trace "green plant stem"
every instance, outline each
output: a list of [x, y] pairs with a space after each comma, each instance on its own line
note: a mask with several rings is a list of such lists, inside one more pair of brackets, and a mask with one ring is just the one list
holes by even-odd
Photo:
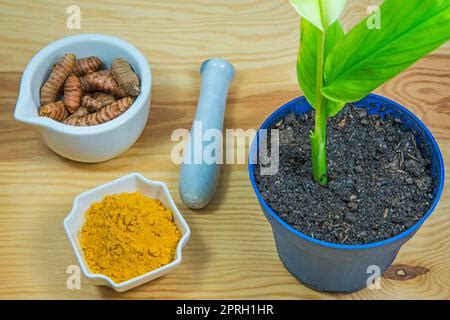
[[321, 37], [318, 38], [317, 49], [316, 84], [316, 99], [314, 107], [315, 111], [315, 124], [314, 131], [311, 135], [312, 165], [314, 181], [322, 185], [326, 185], [328, 181], [327, 176], [327, 166], [326, 143], [326, 135], [327, 113], [326, 107], [327, 105], [327, 99], [322, 95], [321, 90], [323, 86], [324, 53], [325, 39], [325, 32], [321, 32]]

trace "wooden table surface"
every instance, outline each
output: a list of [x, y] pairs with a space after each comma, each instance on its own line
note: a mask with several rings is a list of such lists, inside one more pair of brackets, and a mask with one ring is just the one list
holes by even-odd
[[[0, 298], [73, 298], [100, 299], [104, 298], [161, 299], [244, 298], [345, 299], [450, 298], [450, 189], [446, 188], [437, 209], [411, 241], [404, 246], [395, 262], [409, 273], [418, 274], [408, 281], [383, 278], [380, 291], [365, 289], [350, 295], [321, 293], [305, 287], [286, 271], [276, 253], [270, 226], [263, 216], [249, 182], [246, 165], [224, 165], [215, 198], [207, 208], [201, 211], [191, 211], [183, 205], [178, 194], [178, 166], [170, 161], [172, 131], [178, 128], [190, 128], [196, 106], [200, 79], [198, 71], [201, 62], [209, 57], [218, 56], [228, 59], [236, 66], [237, 74], [230, 90], [225, 120], [225, 128], [257, 128], [269, 114], [284, 103], [300, 95], [295, 74], [296, 53], [298, 45], [298, 16], [286, 0], [264, 0], [126, 1], [66, 1], [11, 1], [0, 0], [0, 192]], [[142, 135], [133, 147], [115, 159], [99, 164], [84, 164], [66, 160], [49, 150], [30, 127], [14, 121], [13, 114], [22, 72], [30, 59], [39, 49], [58, 38], [79, 33], [104, 33], [120, 37], [132, 43], [144, 53], [153, 69], [153, 96], [149, 121]], [[66, 285], [66, 268], [77, 262], [61, 223], [71, 209], [73, 198], [81, 192], [131, 172], [139, 172], [152, 179], [165, 181], [192, 230], [192, 236], [185, 250], [184, 260], [180, 268], [164, 277], [120, 295], [109, 288], [91, 285], [83, 276], [81, 290], [67, 290]], [[408, 107], [426, 123], [438, 141], [444, 156], [446, 166], [450, 165], [450, 47], [445, 45], [375, 91]], [[381, 1], [349, 1], [342, 20], [346, 30], [366, 15], [367, 5]], [[81, 30], [66, 29], [66, 7], [75, 3], [81, 7]]]

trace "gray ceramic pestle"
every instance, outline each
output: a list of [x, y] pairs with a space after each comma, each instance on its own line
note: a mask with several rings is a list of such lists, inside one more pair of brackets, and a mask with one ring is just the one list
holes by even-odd
[[[182, 201], [189, 207], [193, 209], [197, 209], [205, 207], [210, 201], [214, 195], [218, 181], [220, 172], [220, 163], [222, 160], [223, 151], [222, 138], [225, 106], [229, 87], [234, 75], [234, 68], [231, 63], [219, 58], [214, 58], [204, 61], [200, 68], [201, 78], [201, 86], [197, 109], [194, 120], [184, 154], [183, 163], [181, 167], [179, 181], [179, 191]], [[217, 138], [220, 133], [220, 139]]]

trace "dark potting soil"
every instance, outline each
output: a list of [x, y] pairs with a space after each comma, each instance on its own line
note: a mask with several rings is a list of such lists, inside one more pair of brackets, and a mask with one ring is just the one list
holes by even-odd
[[431, 160], [429, 156], [424, 156], [417, 147], [414, 133], [410, 130], [404, 129], [401, 122], [388, 116], [384, 120], [377, 116], [368, 115], [365, 111], [348, 104], [339, 114], [329, 120], [327, 129], [328, 175], [329, 182], [327, 186], [320, 186], [313, 181], [310, 157], [310, 142], [309, 135], [314, 126], [314, 116], [313, 112], [300, 115], [290, 114], [273, 127], [280, 129], [279, 170], [277, 174], [260, 176], [260, 165], [255, 166], [255, 177], [258, 188], [262, 196], [271, 208], [286, 222], [303, 233], [317, 239], [339, 244], [365, 244], [383, 240], [394, 236], [404, 231], [421, 219], [431, 206], [435, 181], [431, 173]]

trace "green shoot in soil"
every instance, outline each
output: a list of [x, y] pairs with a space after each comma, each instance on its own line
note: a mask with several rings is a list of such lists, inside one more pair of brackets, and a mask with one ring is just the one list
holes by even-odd
[[346, 103], [362, 99], [372, 91], [450, 39], [450, 0], [385, 0], [379, 8], [380, 26], [373, 28], [368, 22], [369, 16], [358, 24], [345, 35], [338, 19], [345, 6], [346, 0], [290, 0], [291, 4], [301, 16], [300, 25], [300, 43], [297, 64], [297, 74], [300, 85], [307, 100], [315, 110], [315, 126], [311, 136], [311, 155], [314, 181], [322, 185], [327, 185], [326, 127], [327, 118], [333, 116], [341, 110]]

